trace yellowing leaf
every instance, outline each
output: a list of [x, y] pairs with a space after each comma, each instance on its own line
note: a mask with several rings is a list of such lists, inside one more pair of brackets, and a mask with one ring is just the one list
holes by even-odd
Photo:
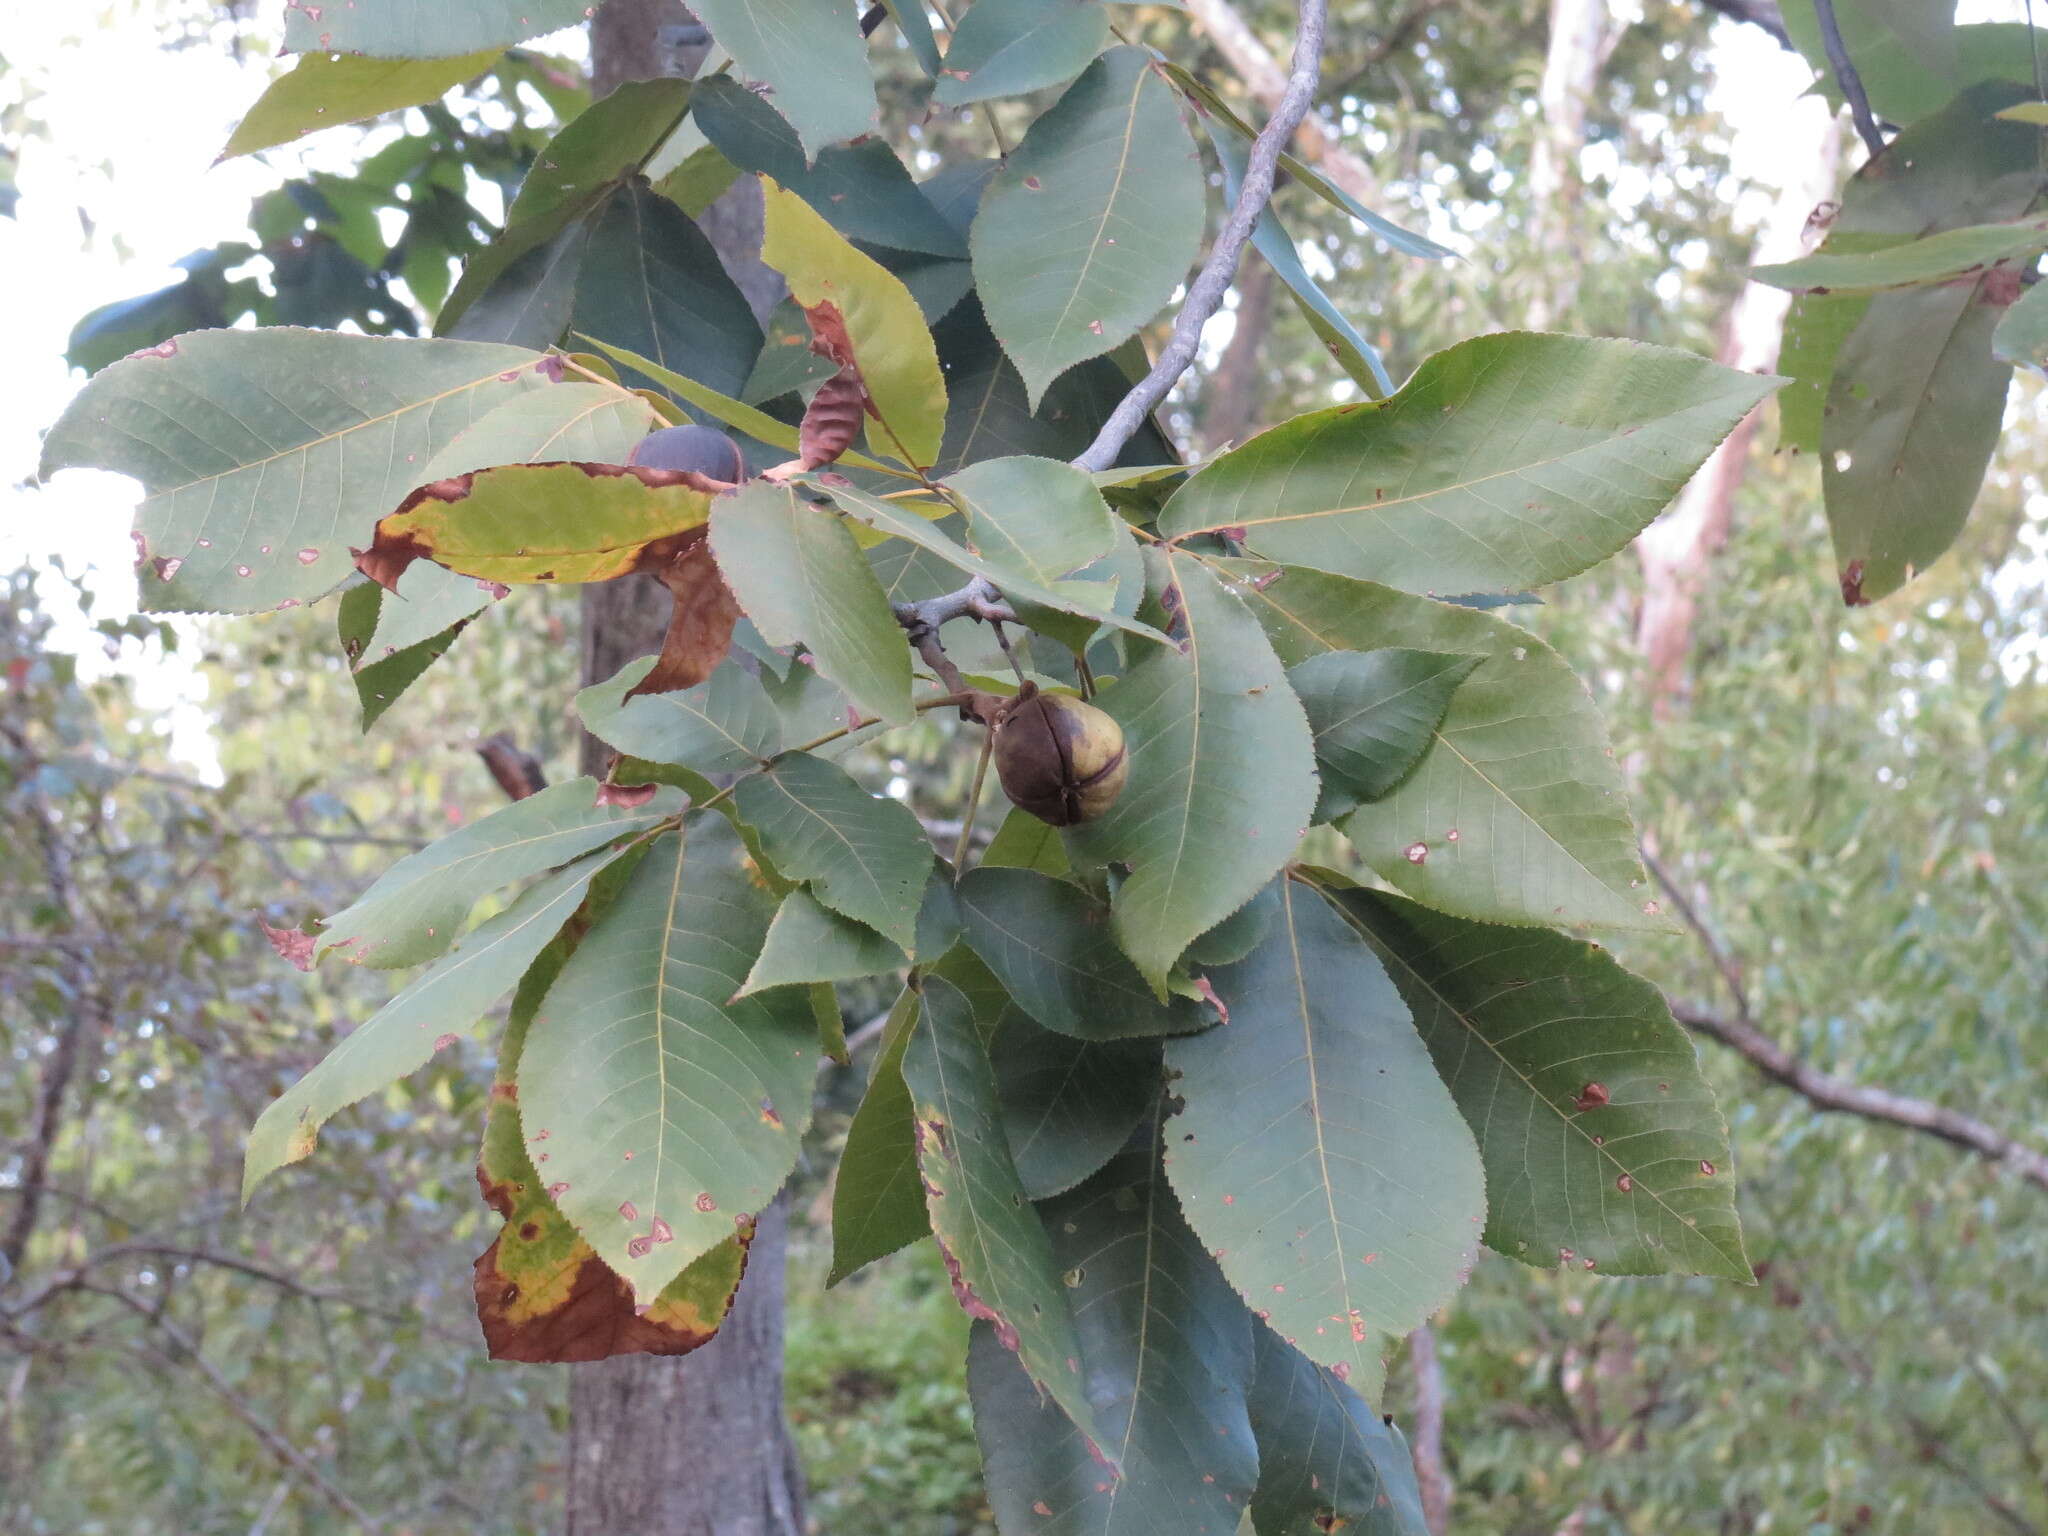
[[916, 468], [931, 467], [939, 458], [948, 397], [934, 344], [919, 307], [905, 284], [854, 247], [804, 201], [765, 176], [766, 228], [761, 259], [784, 276], [794, 297], [819, 331], [821, 307], [830, 305], [839, 318], [877, 419], [870, 421], [866, 436], [871, 449]]
[[358, 567], [389, 588], [412, 559], [425, 558], [464, 575], [510, 583], [602, 581], [663, 564], [708, 522], [712, 489], [690, 473], [633, 466], [563, 462], [504, 466], [445, 479], [420, 488], [378, 524], [372, 547], [358, 555]]

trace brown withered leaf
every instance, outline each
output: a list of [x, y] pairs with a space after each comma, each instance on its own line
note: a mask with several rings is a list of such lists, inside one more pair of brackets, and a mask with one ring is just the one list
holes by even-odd
[[835, 462], [854, 442], [862, 428], [869, 398], [857, 368], [846, 366], [820, 386], [808, 404], [799, 428], [800, 467], [807, 470]]
[[411, 492], [397, 509], [379, 521], [370, 548], [354, 551], [357, 568], [391, 591], [412, 560], [426, 558], [448, 569], [494, 583], [583, 582], [607, 580], [667, 559], [680, 546], [673, 541], [706, 522], [711, 497], [723, 484], [690, 471], [568, 461], [498, 466], [432, 482]]
[[740, 610], [711, 555], [704, 528], [693, 529], [652, 554], [659, 564], [643, 565], [661, 580], [673, 598], [673, 607], [656, 665], [626, 696], [688, 689], [707, 679], [728, 653]]
[[474, 1288], [478, 1317], [491, 1359], [533, 1363], [573, 1363], [635, 1353], [674, 1355], [688, 1353], [709, 1341], [726, 1314], [744, 1270], [751, 1227], [736, 1234], [683, 1271], [644, 1313], [636, 1313], [629, 1285], [601, 1262], [533, 1179], [493, 1184], [480, 1164], [477, 1174], [486, 1199], [505, 1219], [504, 1229], [474, 1264]]
[[839, 366], [842, 370], [858, 368], [853, 346], [843, 314], [834, 302], [823, 300], [816, 304], [804, 307], [804, 313], [812, 335], [811, 350]]

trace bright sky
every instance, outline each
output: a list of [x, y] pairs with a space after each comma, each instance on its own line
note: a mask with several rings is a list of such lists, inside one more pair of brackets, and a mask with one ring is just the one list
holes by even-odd
[[[43, 129], [22, 147], [16, 217], [0, 219], [0, 271], [8, 275], [10, 359], [0, 376], [0, 570], [58, 555], [71, 569], [94, 568], [95, 617], [125, 617], [135, 602], [128, 532], [137, 488], [121, 476], [67, 470], [46, 487], [33, 486], [40, 436], [83, 380], [62, 359], [69, 328], [97, 305], [147, 293], [178, 278], [177, 259], [241, 231], [252, 198], [308, 166], [342, 171], [356, 158], [358, 135], [345, 129], [263, 157], [211, 163], [238, 118], [284, 61], [230, 55], [225, 36], [172, 50], [160, 48], [147, 0], [117, 0], [98, 6], [17, 3], [0, 6], [0, 58], [37, 96], [30, 110]], [[1799, 100], [1811, 73], [1756, 29], [1723, 22], [1716, 29], [1717, 107], [1733, 125], [1735, 174], [1767, 188], [1782, 168], [1787, 113], [1819, 111], [1813, 99]], [[146, 704], [173, 709], [175, 751], [203, 769], [212, 763], [199, 685], [183, 657], [140, 656], [131, 644], [121, 660], [105, 659], [84, 615], [71, 613], [59, 634], [88, 666], [122, 665], [135, 671]], [[1972, 19], [2019, 14], [2015, 1], [1965, 5]], [[55, 585], [45, 583], [46, 596], [63, 611]], [[549, 40], [559, 53], [581, 41]]]

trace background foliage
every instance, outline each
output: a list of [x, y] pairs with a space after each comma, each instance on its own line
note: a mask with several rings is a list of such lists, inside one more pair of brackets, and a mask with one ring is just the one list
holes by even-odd
[[[355, 969], [301, 978], [246, 923], [220, 917], [335, 909], [397, 850], [353, 839], [423, 839], [497, 804], [468, 747], [504, 729], [565, 775], [573, 755], [571, 613], [530, 591], [515, 615], [491, 614], [492, 643], [458, 647], [365, 739], [348, 728], [355, 687], [331, 653], [323, 615], [172, 628], [137, 620], [108, 640], [141, 667], [175, 637], [203, 653], [225, 786], [194, 785], [116, 673], [84, 686], [43, 632], [36, 589], [20, 581], [9, 595], [5, 981], [0, 1026], [16, 1062], [46, 1055], [66, 1017], [85, 1017], [80, 1098], [61, 1146], [50, 1233], [6, 1295], [4, 1519], [26, 1531], [341, 1529], [247, 1435], [222, 1430], [220, 1386], [313, 1457], [363, 1507], [412, 1530], [545, 1530], [555, 1521], [560, 1382], [476, 1358], [466, 1288], [447, 1280], [489, 1239], [465, 1172], [487, 1075], [469, 1045], [340, 1123], [245, 1222], [232, 1208], [241, 1133], [258, 1109], [375, 1001], [382, 978]], [[2030, 386], [1963, 549], [1922, 580], [1911, 599], [1845, 615], [1824, 548], [1812, 463], [1783, 456], [1755, 462], [1701, 622], [1686, 709], [1654, 726], [1632, 633], [1634, 567], [1618, 561], [1515, 616], [1575, 659], [1598, 690], [1652, 848], [1699, 907], [1779, 1040], [1839, 1074], [1978, 1109], [2020, 1132], [2039, 1128], [2047, 982], [2040, 755], [2040, 421]], [[1970, 1531], [2043, 1525], [2048, 1318], [2040, 1304], [2039, 1192], [1930, 1140], [1847, 1117], [1823, 1117], [1702, 1045], [1731, 1124], [1757, 1288], [1539, 1273], [1488, 1256], [1440, 1325], [1458, 1530]], [[1357, 253], [1349, 225], [1297, 193], [1284, 205], [1310, 251], [1352, 251], [1324, 281], [1401, 378], [1426, 352], [1555, 297], [1557, 231], [1527, 204], [1528, 80], [1541, 63], [1544, 8], [1434, 7], [1404, 32], [1402, 16], [1362, 6], [1326, 78], [1388, 183], [1473, 244], [1457, 267], [1428, 267]], [[1651, 5], [1612, 55], [1588, 125], [1618, 169], [1573, 205], [1571, 328], [1709, 349], [1710, 329], [1746, 261], [1720, 129], [1705, 109], [1705, 19], [1691, 6]], [[987, 1528], [964, 1394], [953, 1382], [966, 1335], [927, 1255], [910, 1253], [793, 1320], [792, 1404], [825, 1530]], [[1348, 389], [1305, 321], [1278, 308], [1256, 385], [1262, 418], [1275, 419]], [[942, 820], [965, 794], [958, 754], [939, 753], [948, 727], [922, 721], [859, 760]], [[1653, 937], [1616, 947], [1674, 997], [1726, 1008], [1726, 982], [1693, 942]], [[814, 1144], [841, 1137], [860, 1073], [826, 1075]], [[390, 266], [423, 310], [437, 297], [390, 246], [349, 253], [365, 269]], [[1176, 405], [1174, 428], [1192, 436], [1226, 403], [1199, 380]], [[11, 1073], [0, 1136], [28, 1139], [32, 1074]], [[418, 242], [459, 256], [455, 211]], [[1633, 198], [1621, 166], [1656, 166], [1655, 183]], [[404, 142], [436, 141], [434, 114], [408, 119]], [[800, 1232], [796, 1264], [822, 1270], [824, 1255]], [[193, 1367], [191, 1348], [232, 1375], [213, 1384]]]

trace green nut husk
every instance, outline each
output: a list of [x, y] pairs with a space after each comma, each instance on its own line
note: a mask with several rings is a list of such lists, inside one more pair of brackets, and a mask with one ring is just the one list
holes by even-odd
[[1121, 728], [1106, 712], [1072, 697], [1039, 692], [1030, 684], [996, 713], [991, 728], [994, 733], [992, 754], [1003, 790], [1015, 805], [1048, 824], [1063, 827], [1093, 820], [1106, 812], [1123, 790], [1128, 774], [1128, 757]]

